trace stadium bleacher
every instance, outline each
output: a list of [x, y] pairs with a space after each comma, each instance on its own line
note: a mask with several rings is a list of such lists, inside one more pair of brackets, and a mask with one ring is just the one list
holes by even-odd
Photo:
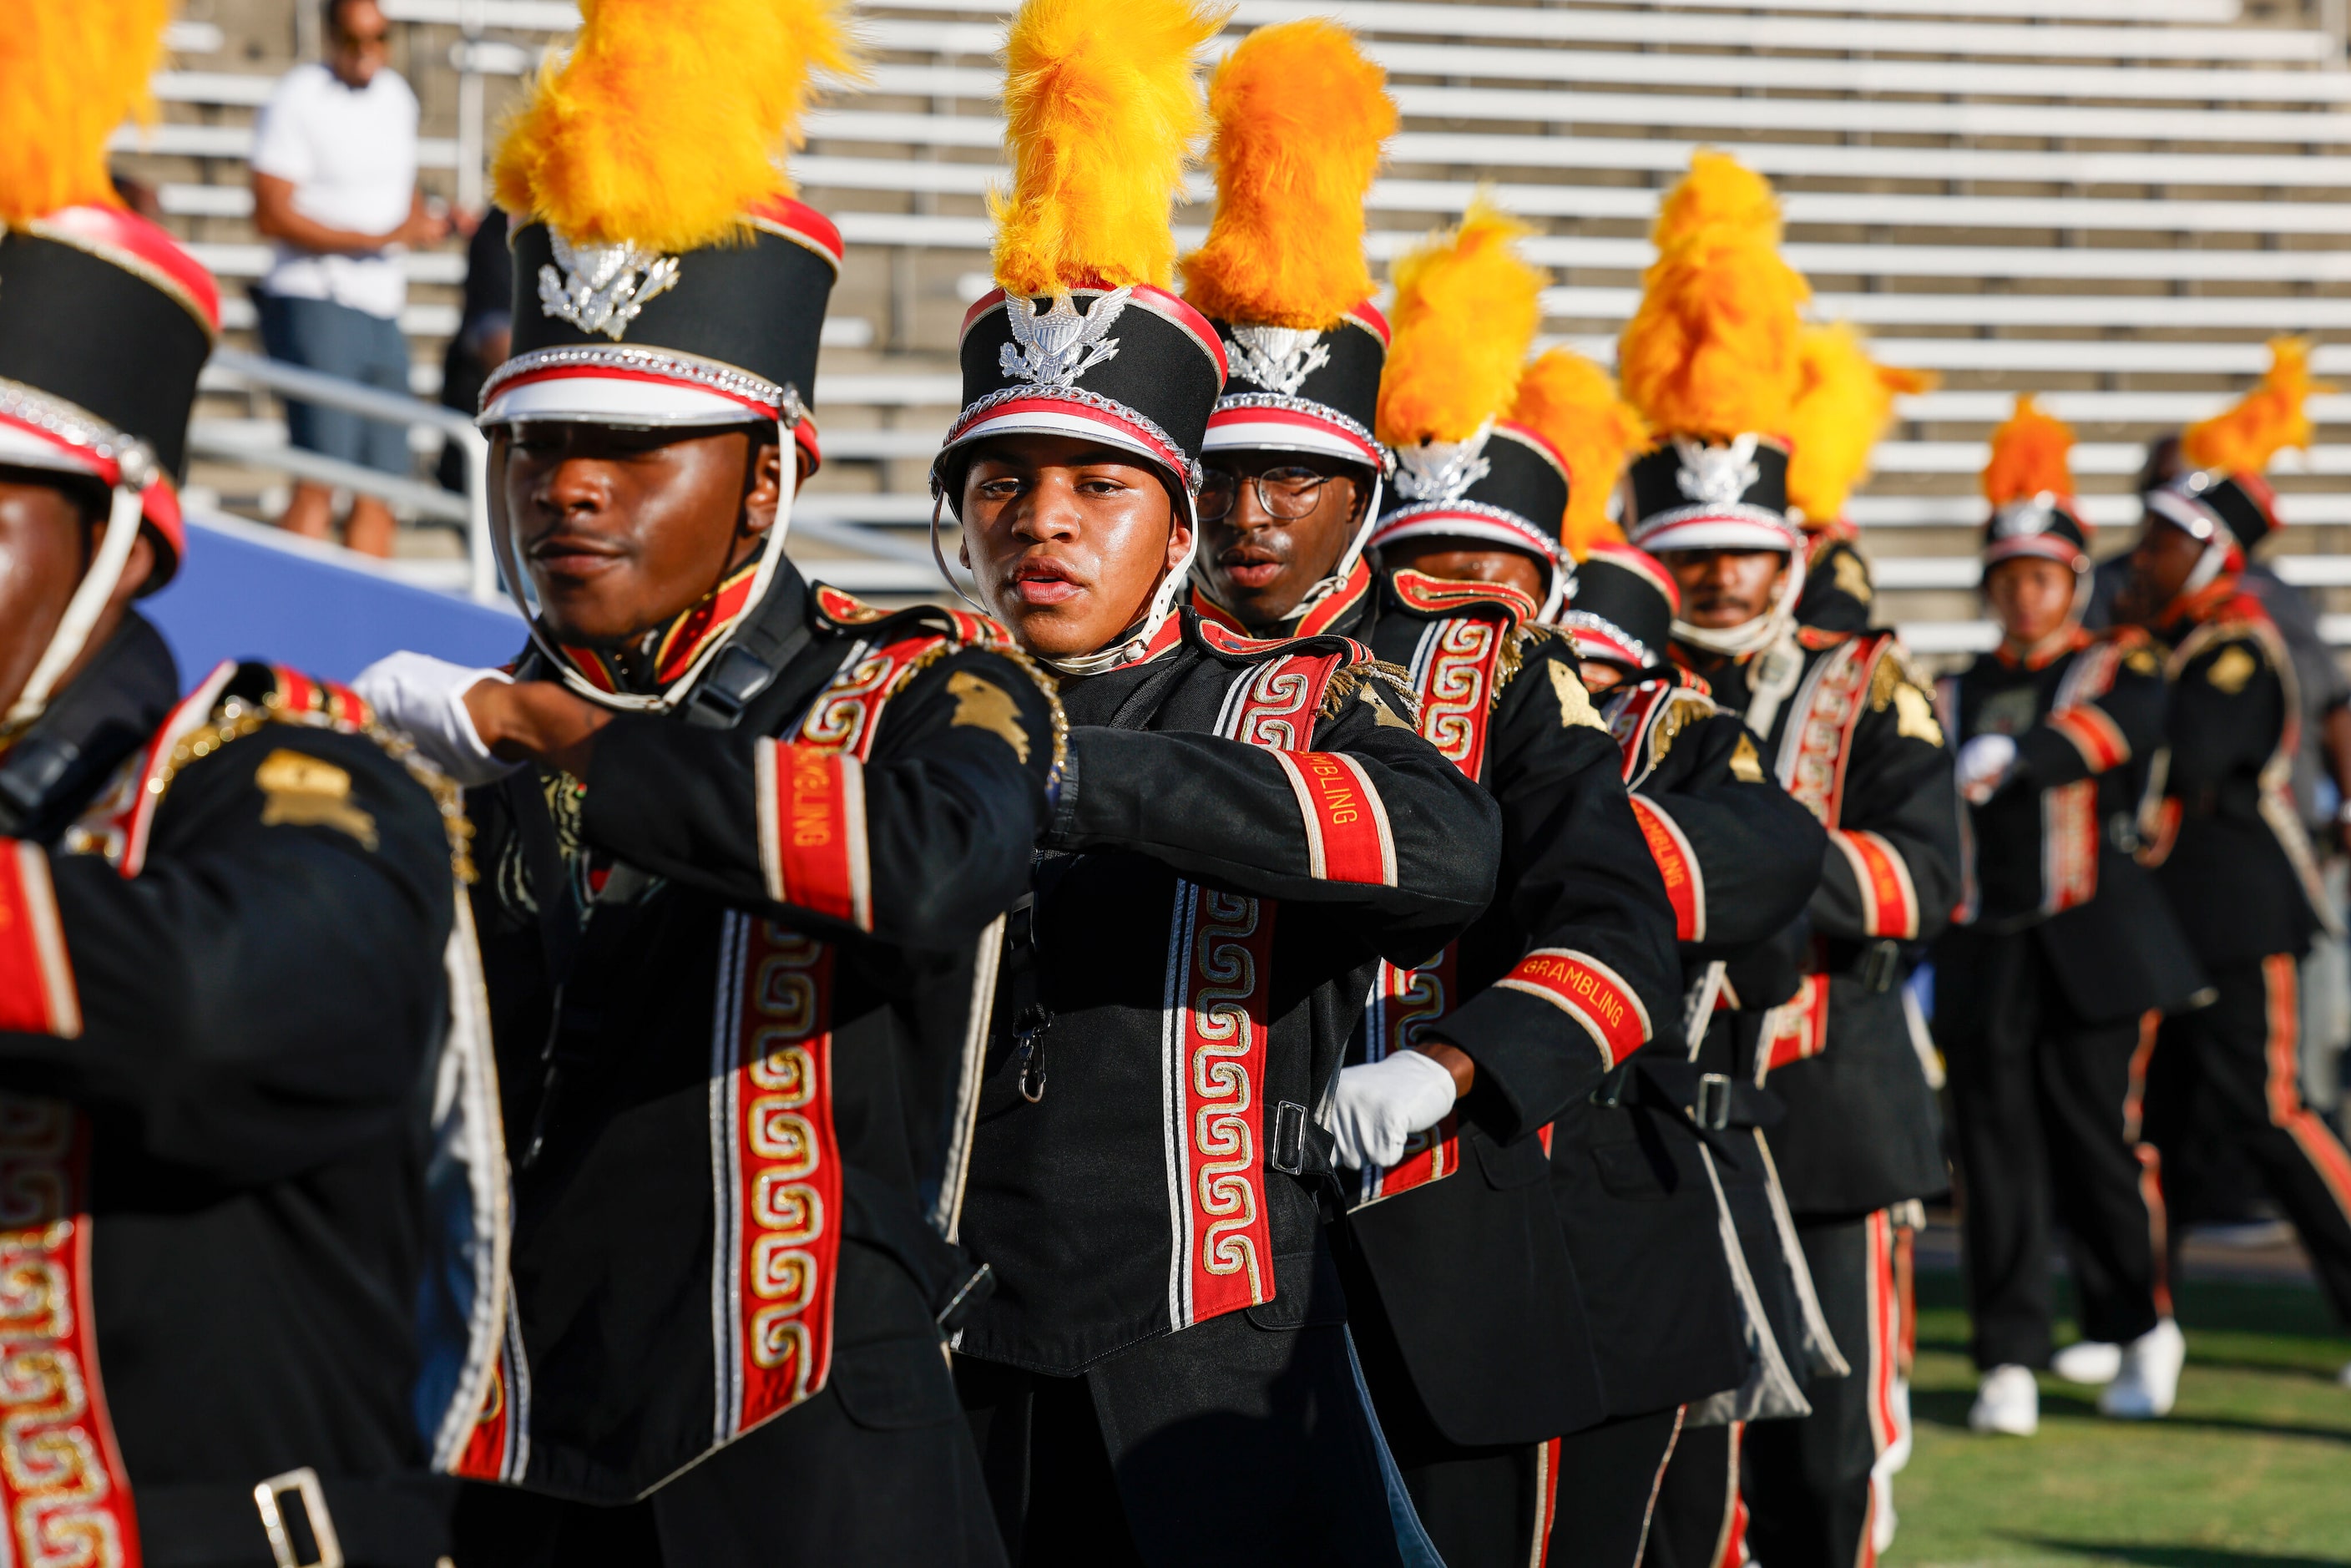
[[[1699, 144], [1725, 145], [1782, 185], [1792, 261], [1815, 280], [1815, 316], [1865, 325], [1883, 359], [1941, 371], [1944, 390], [1911, 401], [1855, 510], [1886, 590], [1886, 611], [1933, 649], [1973, 641], [1972, 489], [1985, 435], [2018, 391], [2036, 391], [2081, 433], [2075, 468], [2111, 549], [2136, 517], [2126, 491], [2147, 438], [2219, 407], [2267, 362], [2262, 340], [2282, 330], [2317, 335], [2319, 374], [2351, 375], [2351, 87], [2333, 0], [2262, 8], [2231, 0], [1790, 0], [1763, 11], [1740, 0], [1687, 0], [1673, 5], [1241, 1], [1233, 30], [1314, 10], [1356, 25], [1390, 71], [1405, 122], [1373, 200], [1373, 254], [1384, 259], [1460, 210], [1481, 180], [1541, 231], [1528, 253], [1556, 274], [1544, 300], [1548, 335], [1604, 357], [1634, 301], [1656, 199]], [[952, 341], [964, 303], [986, 284], [986, 190], [1002, 175], [992, 56], [1011, 0], [863, 0], [872, 74], [810, 118], [810, 143], [792, 165], [807, 197], [836, 216], [851, 246], [817, 396], [829, 465], [802, 504], [820, 570], [851, 588], [896, 595], [925, 588], [922, 472], [956, 398]], [[163, 123], [118, 140], [125, 169], [156, 184], [164, 210], [232, 286], [259, 274], [244, 166], [253, 111], [291, 55], [294, 0], [214, 0], [175, 30], [173, 67], [156, 79]], [[465, 137], [453, 49], [486, 40], [517, 70], [577, 24], [562, 0], [385, 0], [426, 110], [428, 179], [447, 183]], [[2321, 438], [2305, 465], [2282, 464], [2287, 575], [2332, 599], [2351, 576], [2326, 559], [2350, 524], [2351, 395], [2316, 401]], [[462, 261], [437, 254], [410, 258], [419, 391], [433, 389]], [[266, 443], [276, 410], [225, 385], [204, 412]], [[1178, 225], [1196, 235], [1207, 217], [1204, 179]], [[207, 473], [231, 500], [257, 481]], [[489, 78], [492, 109], [515, 80]]]

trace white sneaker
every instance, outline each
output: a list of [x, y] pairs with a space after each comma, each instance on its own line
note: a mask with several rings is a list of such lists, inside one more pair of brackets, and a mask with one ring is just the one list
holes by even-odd
[[2120, 1370], [2100, 1396], [2099, 1408], [2105, 1416], [2122, 1419], [2155, 1419], [2168, 1415], [2173, 1407], [2185, 1356], [2185, 1340], [2174, 1319], [2165, 1318], [2152, 1330], [2123, 1347]]
[[2038, 1423], [2038, 1389], [2032, 1370], [2019, 1364], [2000, 1364], [1981, 1377], [1978, 1397], [1969, 1414], [1969, 1427], [1979, 1433], [2027, 1437], [2036, 1434]]
[[2102, 1386], [2113, 1382], [2121, 1368], [2123, 1353], [2121, 1345], [2108, 1343], [2084, 1341], [2064, 1347], [2055, 1353], [2051, 1361], [2051, 1371], [2063, 1381], [2082, 1385]]

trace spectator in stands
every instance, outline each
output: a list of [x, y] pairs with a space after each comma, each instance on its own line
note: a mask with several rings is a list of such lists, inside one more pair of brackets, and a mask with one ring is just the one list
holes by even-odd
[[[415, 183], [419, 105], [408, 84], [386, 65], [389, 24], [375, 0], [324, 0], [327, 59], [287, 72], [260, 115], [252, 162], [257, 230], [276, 243], [276, 260], [255, 294], [264, 344], [273, 358], [404, 395], [408, 391], [408, 349], [397, 321], [406, 298], [401, 249], [439, 242], [449, 225], [428, 208]], [[289, 434], [296, 447], [402, 476], [411, 469], [405, 427], [319, 406], [288, 402]], [[389, 556], [394, 519], [382, 500], [357, 494], [348, 519], [346, 540], [355, 550]], [[332, 519], [333, 487], [308, 481], [297, 484], [281, 526], [309, 538], [327, 538]]]
[[[513, 269], [507, 214], [493, 204], [482, 216], [469, 238], [466, 271], [460, 326], [446, 346], [440, 401], [444, 406], [472, 415], [477, 412], [479, 396], [489, 374], [505, 362], [511, 350]], [[465, 488], [465, 462], [455, 442], [444, 448], [438, 468], [439, 481], [446, 490], [462, 491]]]

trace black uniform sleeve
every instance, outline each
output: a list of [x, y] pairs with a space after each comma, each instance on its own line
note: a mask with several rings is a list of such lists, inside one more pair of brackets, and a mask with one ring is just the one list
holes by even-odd
[[2123, 655], [2108, 691], [2086, 704], [2045, 716], [2018, 738], [2018, 761], [2007, 786], [2041, 789], [2059, 787], [2094, 777], [2153, 753], [2164, 744], [2168, 694], [2158, 657], [2142, 641]]
[[588, 841], [627, 863], [814, 930], [861, 930], [921, 950], [962, 946], [1023, 894], [1053, 759], [1059, 717], [1055, 699], [1018, 664], [997, 653], [967, 649], [927, 667], [883, 708], [867, 761], [820, 748], [733, 732], [697, 728], [667, 716], [623, 716], [600, 733], [589, 776], [582, 830]]
[[1761, 747], [1738, 715], [1719, 711], [1678, 731], [1669, 755], [1636, 791], [1638, 810], [1664, 820], [1649, 823], [1651, 849], [1673, 894], [1680, 936], [1698, 963], [1733, 958], [1779, 934], [1802, 916], [1820, 883], [1828, 837], [1816, 818], [1760, 766]]
[[1208, 883], [1238, 892], [1354, 910], [1364, 939], [1380, 955], [1405, 966], [1425, 962], [1478, 915], [1492, 894], [1500, 840], [1499, 812], [1491, 799], [1419, 736], [1375, 680], [1340, 685], [1346, 694], [1316, 725], [1310, 752], [1284, 752], [1205, 734], [1081, 727], [1071, 732], [1069, 768], [1046, 845], [1060, 850], [1130, 848]]
[[[1958, 894], [1958, 800], [1951, 758], [1945, 747], [1930, 697], [1897, 663], [1890, 672], [1881, 662], [1855, 731], [1846, 763], [1840, 825], [1830, 831], [1823, 877], [1810, 906], [1812, 928], [1823, 936], [1858, 940], [1929, 941], [1945, 926]], [[1887, 664], [1902, 657], [1891, 646], [1876, 656]]]
[[2278, 746], [2286, 712], [2284, 683], [2263, 643], [2251, 632], [2219, 640], [2196, 653], [2179, 670], [2170, 694], [2170, 734], [2173, 739], [2167, 793], [2193, 803], [2231, 780], [2253, 779]]
[[45, 931], [47, 1017], [26, 1017], [30, 992], [0, 998], [0, 1087], [68, 1099], [98, 1113], [131, 1121], [151, 1157], [229, 1185], [266, 1183], [303, 1170], [381, 1133], [415, 1103], [444, 1017], [444, 951], [455, 914], [450, 854], [442, 816], [430, 792], [368, 737], [273, 723], [182, 768], [156, 812], [144, 869], [127, 879], [104, 859], [0, 841], [16, 876], [0, 883], [0, 927]]
[[1514, 929], [1527, 933], [1527, 951], [1512, 969], [1446, 1016], [1431, 1033], [1463, 1049], [1477, 1064], [1477, 1078], [1465, 1110], [1501, 1142], [1531, 1134], [1593, 1089], [1611, 1068], [1677, 1018], [1679, 976], [1674, 913], [1624, 788], [1618, 745], [1593, 711], [1564, 643], [1547, 636], [1532, 647], [1493, 715], [1486, 776], [1502, 815], [1504, 880], [1496, 895]]

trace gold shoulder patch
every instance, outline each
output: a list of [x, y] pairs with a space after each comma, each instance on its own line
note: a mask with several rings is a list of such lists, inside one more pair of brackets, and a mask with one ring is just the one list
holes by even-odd
[[257, 768], [254, 779], [265, 795], [261, 825], [325, 826], [345, 832], [372, 852], [379, 845], [377, 828], [371, 814], [350, 803], [351, 778], [346, 769], [299, 751], [281, 748], [271, 753]]
[[1562, 727], [1587, 727], [1606, 731], [1607, 727], [1592, 703], [1588, 693], [1576, 674], [1565, 665], [1555, 661], [1546, 661], [1545, 664], [1559, 704]]
[[1944, 737], [1929, 699], [1917, 686], [1905, 681], [1896, 686], [1893, 695], [1898, 735], [1939, 747], [1944, 744]]
[[1029, 761], [1031, 748], [1029, 737], [1022, 727], [1019, 708], [1011, 695], [993, 683], [971, 672], [959, 670], [950, 675], [946, 688], [957, 704], [949, 727], [978, 727], [999, 737], [1011, 746], [1022, 765]]
[[2231, 644], [2223, 650], [2207, 669], [2206, 678], [2212, 686], [2224, 694], [2233, 695], [2241, 691], [2259, 668], [2258, 660], [2241, 644]]
[[2161, 666], [2159, 658], [2150, 645], [2141, 643], [2136, 646], [2125, 656], [2124, 666], [2132, 673], [2142, 675], [2152, 675], [2159, 673]]
[[1835, 588], [1866, 604], [1873, 601], [1874, 592], [1865, 564], [1858, 554], [1850, 549], [1836, 551], [1833, 558], [1833, 581]]
[[1734, 779], [1744, 783], [1761, 783], [1764, 776], [1758, 751], [1750, 734], [1741, 732], [1728, 766]]
[[1366, 683], [1357, 687], [1358, 694], [1362, 701], [1374, 708], [1375, 726], [1396, 727], [1416, 732], [1414, 725], [1396, 714], [1374, 691], [1371, 684]]

